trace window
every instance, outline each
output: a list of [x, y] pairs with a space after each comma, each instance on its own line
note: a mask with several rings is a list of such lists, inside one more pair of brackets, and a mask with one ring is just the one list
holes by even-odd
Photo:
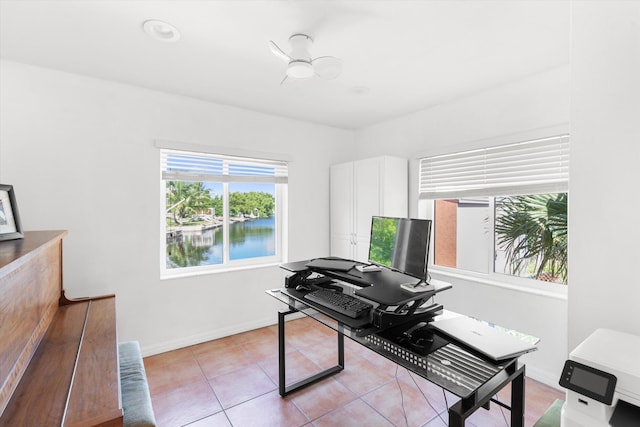
[[163, 149], [161, 153], [162, 237], [161, 271], [164, 278], [169, 276], [280, 263], [284, 258], [283, 254], [284, 218], [288, 169], [286, 162]]
[[434, 221], [433, 262], [436, 266], [489, 275], [494, 278], [517, 277], [561, 284], [567, 284], [567, 232], [569, 139], [566, 135], [482, 149], [424, 158], [420, 160], [420, 203], [429, 203]]

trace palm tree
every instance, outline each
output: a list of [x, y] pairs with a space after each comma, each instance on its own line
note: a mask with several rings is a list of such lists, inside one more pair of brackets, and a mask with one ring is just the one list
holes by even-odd
[[167, 204], [168, 210], [172, 212], [175, 224], [182, 224], [184, 218], [191, 216], [210, 208], [212, 201], [209, 191], [202, 182], [189, 183], [182, 181], [169, 181], [167, 184]]
[[567, 193], [557, 193], [496, 198], [496, 244], [505, 251], [511, 274], [516, 274], [526, 268], [533, 262], [536, 278], [542, 279], [546, 276], [551, 276], [552, 280], [560, 278], [563, 284], [567, 282]]

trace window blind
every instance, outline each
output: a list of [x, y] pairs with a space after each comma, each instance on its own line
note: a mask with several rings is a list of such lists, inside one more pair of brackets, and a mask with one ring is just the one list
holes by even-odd
[[564, 192], [568, 191], [569, 165], [569, 135], [562, 135], [552, 137], [480, 149], [435, 156], [420, 159], [419, 172], [419, 191], [421, 199], [456, 198], [474, 196], [491, 196]]
[[269, 160], [202, 153], [161, 149], [161, 162], [162, 178], [167, 181], [178, 180], [193, 182], [241, 182], [264, 183], [288, 183], [288, 164], [284, 161]]

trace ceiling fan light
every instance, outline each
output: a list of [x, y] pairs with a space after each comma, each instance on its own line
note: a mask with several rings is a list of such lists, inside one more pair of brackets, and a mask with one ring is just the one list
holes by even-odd
[[315, 73], [313, 67], [309, 62], [296, 60], [290, 62], [286, 72], [288, 77], [298, 79], [303, 79], [313, 77]]

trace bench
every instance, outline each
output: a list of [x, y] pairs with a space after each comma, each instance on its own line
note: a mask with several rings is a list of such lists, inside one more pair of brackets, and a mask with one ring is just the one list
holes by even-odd
[[138, 341], [120, 342], [118, 346], [120, 362], [120, 377], [122, 392], [122, 399], [124, 414], [124, 426], [139, 427], [152, 427], [156, 425], [144, 366]]

